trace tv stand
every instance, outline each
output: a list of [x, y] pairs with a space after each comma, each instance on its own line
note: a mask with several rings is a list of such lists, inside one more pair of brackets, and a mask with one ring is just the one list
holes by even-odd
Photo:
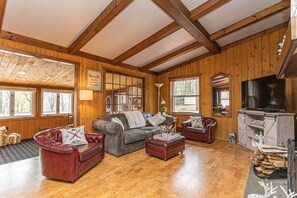
[[253, 146], [252, 142], [259, 142], [264, 141], [265, 145], [266, 144], [277, 146], [287, 146], [287, 140], [290, 138], [294, 139], [294, 113], [286, 113], [276, 112], [278, 113], [260, 111], [246, 110], [238, 110], [238, 144], [239, 144], [253, 150], [257, 149]]

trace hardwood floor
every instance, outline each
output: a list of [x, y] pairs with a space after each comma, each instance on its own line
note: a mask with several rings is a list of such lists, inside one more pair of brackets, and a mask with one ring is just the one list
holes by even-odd
[[191, 141], [186, 141], [186, 149], [183, 155], [182, 154], [165, 161], [146, 155], [144, 149], [118, 158], [107, 154], [101, 163], [84, 175], [74, 183], [68, 183], [46, 179], [40, 173], [39, 157], [25, 160], [0, 166], [0, 197], [134, 197], [197, 197], [210, 198], [221, 197], [236, 198], [243, 197], [247, 177], [250, 164], [248, 157], [252, 152], [238, 145], [231, 144], [222, 140], [216, 140], [213, 144], [208, 144]]

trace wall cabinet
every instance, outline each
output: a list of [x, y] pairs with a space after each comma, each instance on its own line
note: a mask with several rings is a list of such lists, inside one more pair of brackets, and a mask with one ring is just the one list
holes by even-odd
[[257, 149], [253, 146], [253, 142], [263, 142], [270, 145], [277, 146], [287, 146], [287, 140], [290, 138], [294, 139], [294, 113], [269, 113], [261, 111], [240, 110], [238, 113], [238, 144], [239, 144], [253, 150]]

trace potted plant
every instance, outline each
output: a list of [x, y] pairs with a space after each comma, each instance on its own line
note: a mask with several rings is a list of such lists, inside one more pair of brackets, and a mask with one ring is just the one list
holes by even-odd
[[162, 106], [161, 109], [162, 115], [166, 115], [167, 111], [168, 110], [166, 106]]

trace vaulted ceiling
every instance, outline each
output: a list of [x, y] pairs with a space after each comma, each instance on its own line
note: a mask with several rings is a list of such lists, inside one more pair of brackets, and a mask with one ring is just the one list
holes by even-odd
[[53, 0], [0, 0], [0, 23], [1, 33], [0, 37], [63, 52], [82, 56], [125, 67], [133, 67], [140, 71], [151, 72], [163, 72], [179, 64], [209, 53], [220, 53], [221, 48], [246, 37], [286, 22], [289, 20], [289, 11], [290, 1], [286, 0], [183, 0], [75, 0], [68, 1]]

